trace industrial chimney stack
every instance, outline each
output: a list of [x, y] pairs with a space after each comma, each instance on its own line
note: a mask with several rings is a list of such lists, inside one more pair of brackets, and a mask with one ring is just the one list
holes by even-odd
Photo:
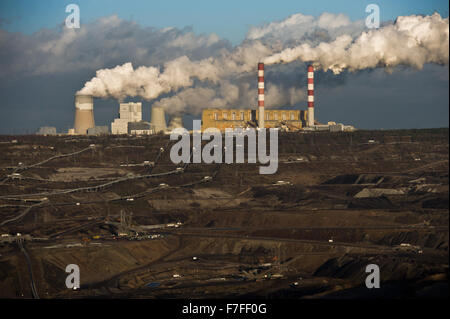
[[259, 129], [261, 129], [265, 127], [264, 121], [265, 119], [264, 98], [264, 63], [258, 63], [258, 108], [259, 112], [258, 117], [258, 125]]
[[75, 97], [75, 117], [74, 128], [75, 134], [79, 134], [86, 135], [89, 128], [95, 127], [94, 117], [93, 110], [93, 97], [90, 95], [84, 95], [76, 94]]
[[308, 118], [308, 126], [313, 128], [314, 124], [314, 73], [314, 69], [312, 65], [308, 65], [307, 82], [308, 88], [307, 86], [308, 98], [308, 110], [307, 114]]

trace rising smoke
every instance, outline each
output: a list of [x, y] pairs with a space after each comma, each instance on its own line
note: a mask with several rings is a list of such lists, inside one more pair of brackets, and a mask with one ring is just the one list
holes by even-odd
[[412, 16], [398, 17], [395, 23], [379, 29], [364, 32], [355, 39], [348, 35], [342, 35], [330, 43], [321, 43], [314, 47], [308, 44], [304, 44], [292, 48], [288, 48], [263, 60], [266, 64], [287, 63], [297, 60], [310, 61], [317, 67], [325, 71], [330, 70], [337, 74], [346, 69], [353, 71], [378, 67], [386, 67], [391, 68], [401, 64], [421, 69], [425, 63], [449, 64], [449, 20], [440, 18], [442, 17], [436, 13], [430, 16]]
[[[338, 74], [346, 69], [353, 71], [381, 67], [389, 69], [402, 65], [420, 69], [427, 63], [449, 64], [449, 18], [443, 19], [438, 13], [428, 16], [412, 15], [398, 18], [394, 23], [386, 25], [379, 29], [363, 30], [360, 23], [352, 23], [344, 16], [325, 13], [315, 20], [313, 17], [297, 14], [284, 21], [259, 28], [252, 28], [246, 40], [240, 45], [231, 50], [222, 50], [220, 54], [209, 58], [195, 60], [182, 56], [165, 63], [162, 67], [142, 66], [134, 69], [130, 62], [110, 69], [99, 69], [95, 75], [78, 93], [87, 94], [102, 98], [113, 97], [119, 99], [127, 97], [141, 97], [147, 100], [153, 100], [168, 94], [153, 105], [162, 106], [171, 114], [187, 112], [197, 114], [205, 107], [229, 107], [236, 106], [253, 108], [256, 103], [256, 83], [254, 72], [258, 61], [262, 61], [268, 65], [299, 61], [312, 63], [318, 68]], [[267, 76], [266, 103], [268, 107], [293, 105], [305, 99], [302, 88], [272, 83]], [[280, 41], [272, 41], [273, 37], [278, 37]], [[279, 35], [288, 34], [287, 38]], [[299, 28], [297, 33], [292, 32]]]

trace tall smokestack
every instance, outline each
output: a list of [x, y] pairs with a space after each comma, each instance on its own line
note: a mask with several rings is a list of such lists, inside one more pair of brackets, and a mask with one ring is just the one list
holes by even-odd
[[264, 63], [258, 63], [258, 108], [259, 112], [258, 117], [258, 127], [261, 129], [265, 127], [264, 122], [265, 118], [264, 99]]
[[308, 119], [308, 126], [313, 128], [314, 124], [314, 69], [312, 65], [308, 65], [307, 82], [308, 88], [307, 86], [308, 98], [308, 113], [307, 111]]
[[75, 115], [74, 130], [76, 134], [86, 135], [89, 128], [95, 127], [94, 117], [93, 110], [93, 95], [87, 95], [75, 94]]

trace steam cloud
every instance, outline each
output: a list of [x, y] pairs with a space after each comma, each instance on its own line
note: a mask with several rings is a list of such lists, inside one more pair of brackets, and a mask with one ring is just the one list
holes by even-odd
[[[428, 16], [410, 16], [398, 17], [395, 23], [386, 25], [381, 28], [365, 31], [361, 22], [352, 22], [344, 16], [325, 13], [316, 19], [300, 14], [294, 15], [281, 22], [275, 22], [259, 28], [252, 28], [244, 42], [232, 50], [224, 49], [218, 55], [198, 60], [192, 60], [185, 55], [164, 63], [162, 68], [153, 66], [133, 68], [130, 62], [108, 69], [101, 69], [96, 72], [96, 76], [86, 83], [78, 93], [91, 95], [102, 98], [113, 97], [119, 99], [138, 96], [148, 100], [154, 100], [166, 94], [174, 94], [153, 103], [165, 107], [170, 114], [184, 112], [199, 113], [202, 107], [229, 107], [235, 105], [253, 107], [256, 103], [255, 88], [248, 83], [256, 84], [254, 73], [257, 61], [262, 61], [268, 65], [275, 64], [290, 63], [295, 61], [310, 62], [320, 69], [338, 74], [346, 69], [353, 71], [379, 67], [391, 68], [400, 65], [421, 69], [425, 63], [449, 64], [449, 18], [443, 19], [438, 13]], [[266, 101], [267, 106], [293, 105], [306, 97], [303, 89], [268, 82], [267, 86]], [[216, 38], [209, 38], [206, 42], [217, 42]]]
[[281, 52], [266, 58], [265, 64], [288, 63], [295, 60], [310, 61], [316, 66], [326, 71], [331, 70], [337, 75], [345, 69], [352, 71], [378, 67], [394, 67], [398, 65], [404, 65], [421, 69], [425, 63], [449, 64], [449, 18], [443, 19], [436, 13], [430, 16], [410, 16], [398, 17], [396, 23], [382, 28], [364, 32], [354, 40], [350, 35], [341, 35], [331, 43], [321, 43], [314, 47], [308, 44], [286, 49]]

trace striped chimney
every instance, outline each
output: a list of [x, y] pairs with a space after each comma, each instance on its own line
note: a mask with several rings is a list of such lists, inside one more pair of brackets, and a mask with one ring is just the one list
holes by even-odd
[[308, 88], [307, 86], [308, 98], [308, 113], [307, 111], [308, 119], [308, 126], [313, 128], [314, 124], [314, 69], [312, 65], [308, 65], [307, 82]]
[[261, 129], [265, 127], [264, 122], [264, 117], [265, 113], [264, 108], [264, 63], [258, 63], [258, 108], [259, 112], [258, 117], [258, 127]]

